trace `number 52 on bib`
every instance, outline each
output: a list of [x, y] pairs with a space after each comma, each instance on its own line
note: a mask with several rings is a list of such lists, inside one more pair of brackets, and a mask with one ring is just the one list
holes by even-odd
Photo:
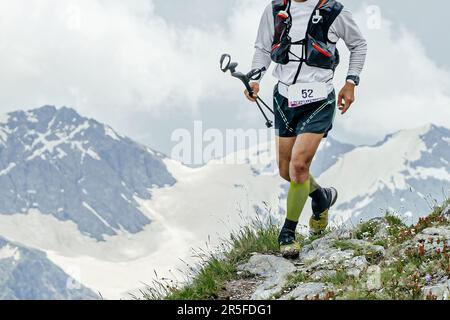
[[299, 107], [316, 102], [325, 100], [328, 96], [327, 85], [326, 83], [298, 83], [290, 86], [288, 90], [289, 108], [295, 108]]

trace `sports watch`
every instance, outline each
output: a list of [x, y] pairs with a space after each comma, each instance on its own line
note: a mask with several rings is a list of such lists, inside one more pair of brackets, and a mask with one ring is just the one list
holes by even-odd
[[351, 83], [355, 85], [356, 86], [358, 86], [360, 82], [360, 78], [359, 76], [355, 76], [351, 75], [346, 78], [346, 81]]

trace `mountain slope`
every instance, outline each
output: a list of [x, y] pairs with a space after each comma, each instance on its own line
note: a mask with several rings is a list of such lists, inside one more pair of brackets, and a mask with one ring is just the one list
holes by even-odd
[[386, 138], [383, 142], [373, 146], [356, 148], [345, 155], [319, 178], [322, 183], [336, 186], [340, 193], [340, 198], [337, 204], [334, 216], [337, 222], [352, 219], [358, 220], [376, 217], [388, 210], [397, 212], [410, 222], [416, 221], [427, 212], [432, 205], [443, 201], [444, 196], [450, 189], [450, 166], [448, 161], [450, 157], [450, 130], [430, 125], [418, 129], [401, 131]]
[[[115, 133], [111, 128], [94, 120], [85, 118], [66, 108], [44, 107], [36, 110], [10, 113], [0, 121], [0, 182], [5, 187], [0, 190], [0, 236], [31, 249], [45, 252], [49, 260], [68, 274], [74, 266], [83, 271], [82, 284], [107, 298], [129, 297], [128, 292], [153, 281], [155, 269], [160, 276], [173, 277], [173, 270], [186, 269], [185, 262], [193, 261], [191, 248], [203, 247], [207, 240], [210, 247], [221, 244], [221, 239], [255, 217], [255, 209], [260, 218], [271, 217], [274, 222], [283, 220], [287, 184], [278, 175], [275, 144], [269, 143], [232, 154], [225, 159], [213, 161], [200, 168], [188, 168], [151, 150]], [[341, 193], [340, 201], [331, 215], [336, 222], [379, 215], [381, 210], [392, 208], [416, 218], [427, 213], [427, 202], [420, 197], [432, 192], [437, 198], [448, 185], [449, 133], [447, 129], [430, 126], [419, 130], [402, 131], [371, 147], [354, 147], [329, 138], [321, 146], [315, 161], [313, 172], [323, 186], [336, 185]], [[301, 224], [306, 224], [310, 214], [310, 204], [302, 216]], [[412, 208], [404, 212], [400, 210], [406, 201]], [[414, 192], [409, 191], [408, 185], [415, 187]]]
[[84, 287], [75, 280], [71, 278], [47, 258], [45, 253], [30, 249], [14, 243], [9, 242], [0, 237], [0, 300], [23, 300], [46, 299], [54, 300], [59, 299], [67, 299], [71, 300], [86, 299], [99, 299], [99, 297], [90, 290]]
[[313, 176], [318, 177], [326, 171], [331, 167], [346, 154], [355, 149], [356, 147], [350, 144], [340, 142], [336, 140], [331, 137], [328, 137], [325, 142], [321, 144], [312, 165], [311, 172]]
[[160, 282], [144, 291], [144, 299], [210, 300], [215, 299], [238, 300], [418, 300], [447, 300], [450, 296], [450, 201], [446, 201], [443, 205], [436, 207], [432, 213], [414, 225], [409, 226], [393, 215], [376, 218], [353, 227], [345, 226], [329, 231], [322, 235], [308, 238], [298, 237], [302, 248], [298, 258], [288, 260], [281, 257], [276, 242], [280, 227], [269, 224], [258, 224], [244, 229], [232, 235], [232, 240], [225, 246], [203, 258], [197, 270], [190, 275], [191, 279], [186, 283], [177, 284]]
[[150, 219], [141, 212], [135, 198], [147, 199], [151, 197], [150, 188], [175, 184], [175, 180], [167, 170], [162, 160], [163, 156], [116, 133], [109, 127], [91, 119], [84, 118], [71, 109], [48, 106], [26, 112], [19, 111], [8, 114], [0, 123], [0, 207], [0, 215], [26, 214], [34, 208], [44, 214], [51, 215], [62, 221], [70, 221], [75, 223], [81, 232], [99, 240], [103, 239], [104, 235], [115, 235], [121, 230], [133, 233], [141, 232], [144, 226], [150, 223]]

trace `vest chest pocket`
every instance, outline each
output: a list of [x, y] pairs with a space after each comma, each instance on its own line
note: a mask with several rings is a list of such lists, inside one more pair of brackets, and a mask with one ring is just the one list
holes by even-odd
[[310, 66], [328, 69], [335, 69], [336, 59], [335, 54], [328, 49], [326, 44], [311, 37], [308, 37], [306, 44], [307, 47], [306, 50], [307, 55], [306, 60], [306, 64]]

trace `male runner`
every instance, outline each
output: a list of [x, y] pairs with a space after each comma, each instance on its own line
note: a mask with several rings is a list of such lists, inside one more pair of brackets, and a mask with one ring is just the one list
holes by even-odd
[[[335, 204], [338, 194], [335, 188], [321, 188], [309, 172], [312, 161], [322, 140], [331, 131], [336, 111], [336, 98], [333, 84], [334, 70], [339, 61], [336, 44], [342, 38], [351, 54], [347, 80], [337, 98], [337, 103], [342, 114], [346, 113], [355, 100], [355, 88], [359, 83], [359, 78], [364, 66], [367, 50], [367, 44], [351, 13], [338, 2], [333, 0], [274, 0], [267, 7], [262, 17], [255, 46], [255, 51], [252, 68], [267, 70], [273, 60], [277, 62], [274, 75], [279, 81], [274, 92], [275, 126], [277, 132], [278, 164], [281, 177], [290, 183], [287, 201], [287, 216], [279, 237], [280, 250], [286, 258], [297, 257], [301, 248], [296, 240], [296, 228], [308, 197], [312, 198], [313, 215], [310, 220], [311, 233], [316, 234], [323, 232], [328, 227], [328, 211]], [[260, 89], [259, 81], [250, 83], [255, 95], [245, 94], [250, 101], [254, 101]], [[290, 46], [285, 57], [282, 55], [288, 40]], [[287, 29], [284, 23], [291, 21], [291, 25]], [[325, 30], [325, 34], [321, 34], [321, 30]]]

